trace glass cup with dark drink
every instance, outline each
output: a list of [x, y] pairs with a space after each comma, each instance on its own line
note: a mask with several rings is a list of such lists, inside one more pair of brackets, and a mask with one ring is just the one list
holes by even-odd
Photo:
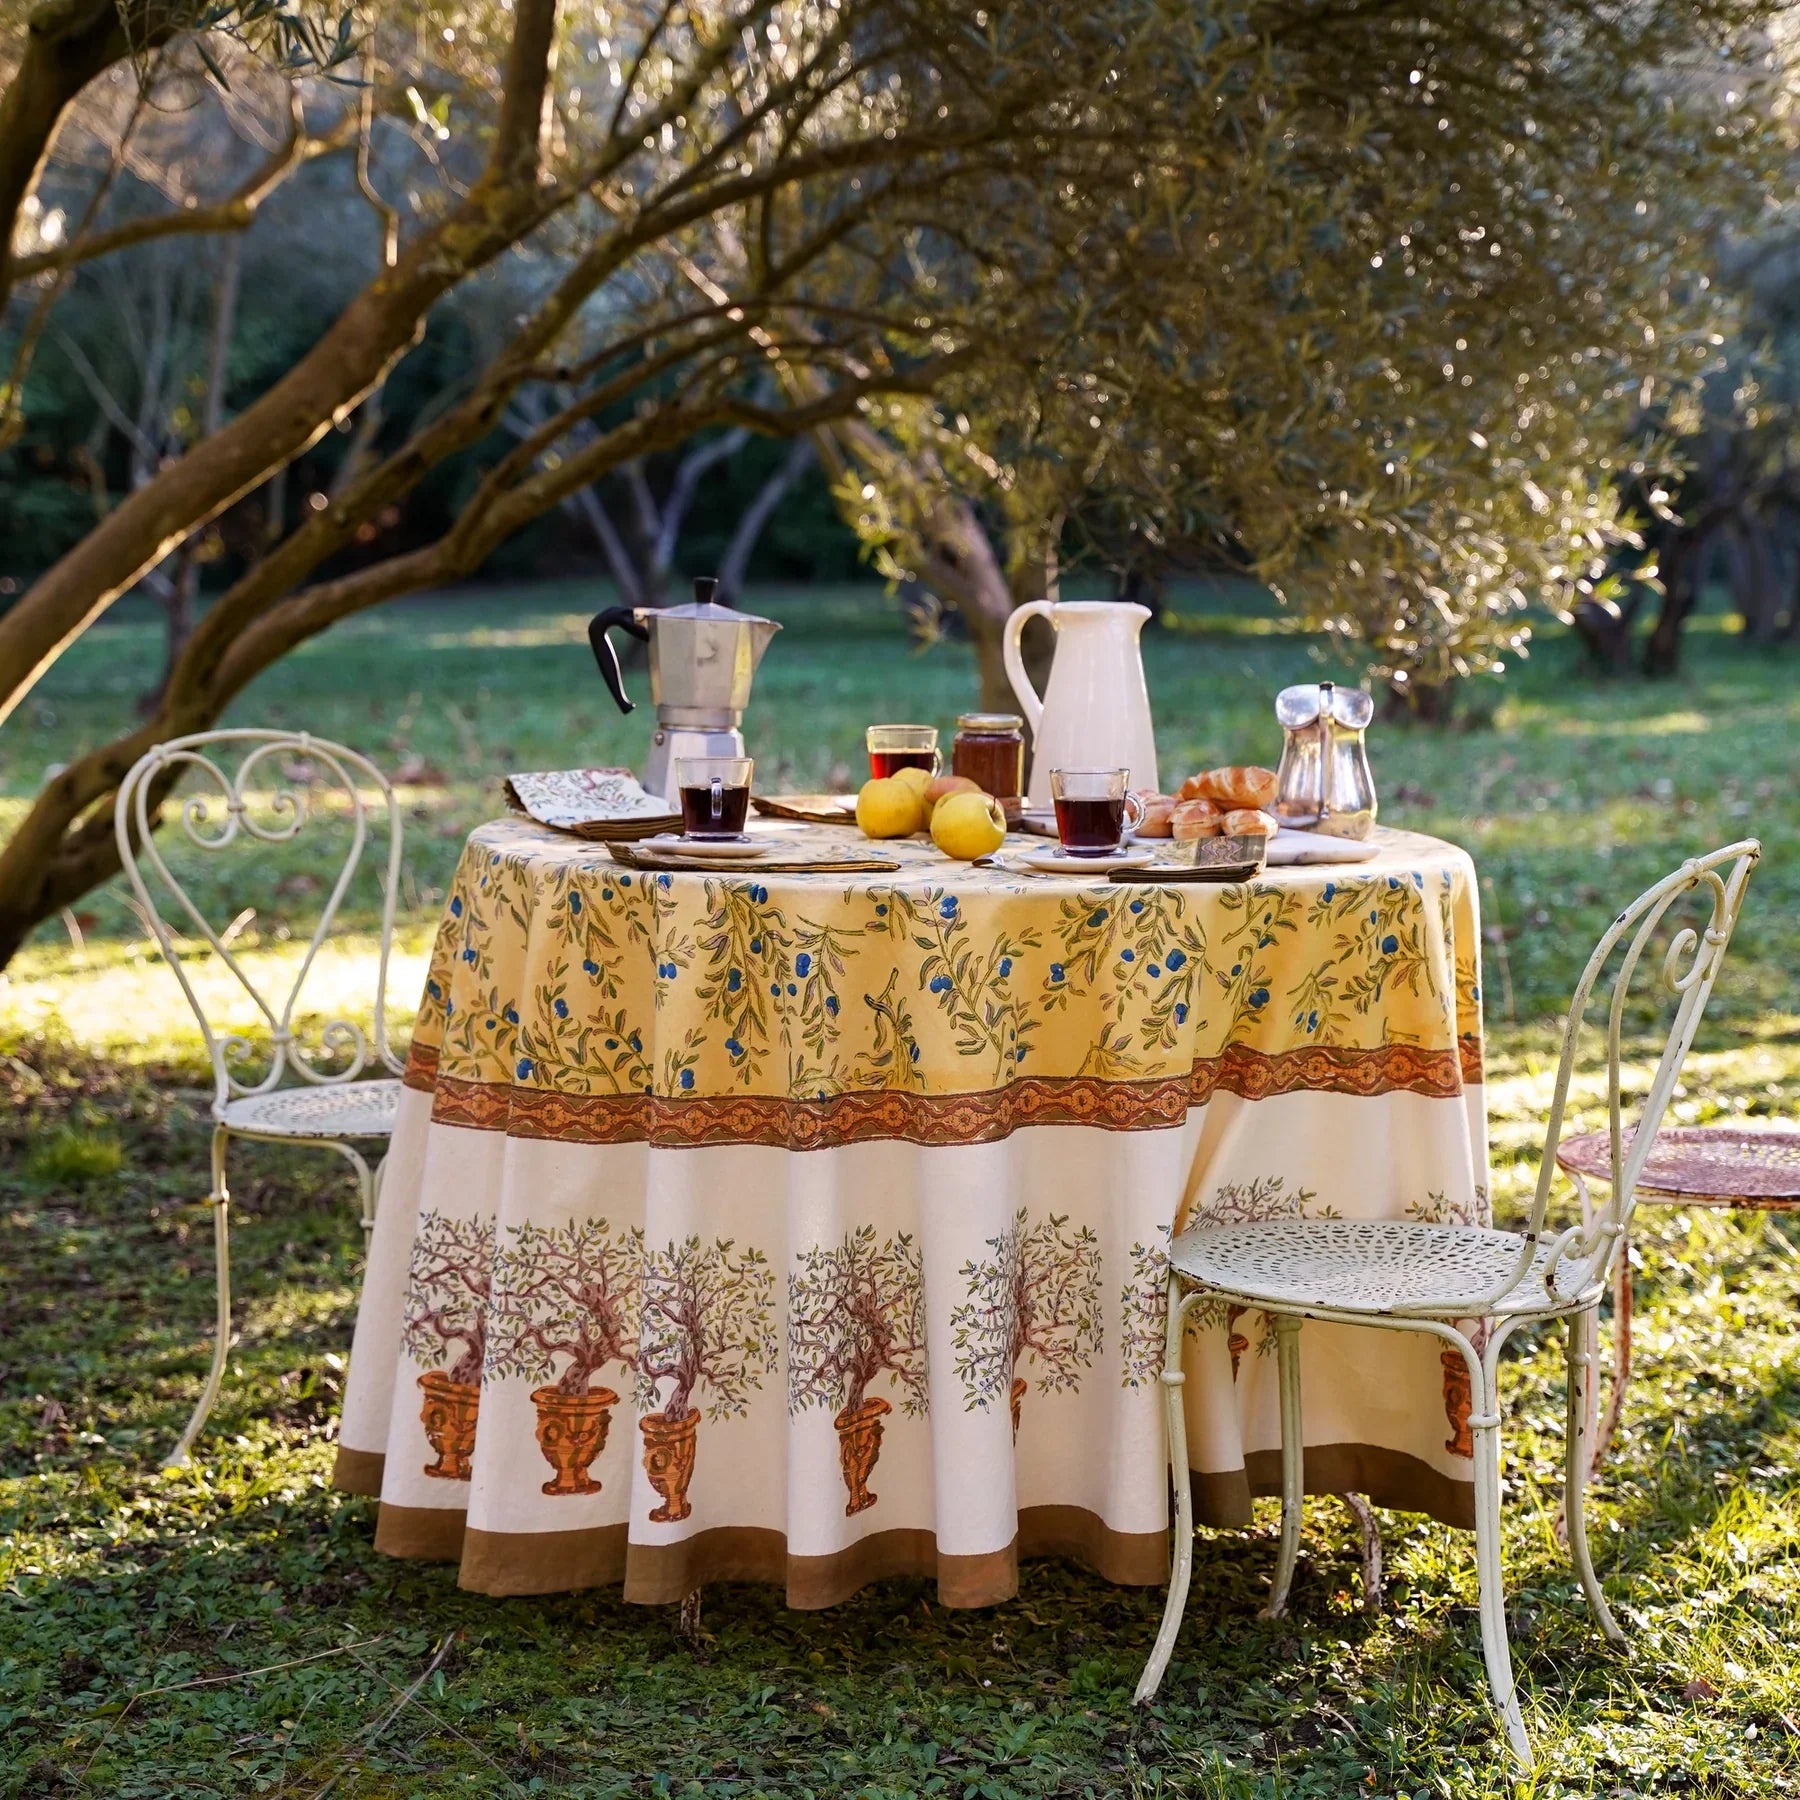
[[917, 767], [936, 775], [941, 769], [937, 727], [903, 724], [888, 724], [867, 727], [866, 740], [872, 778], [888, 778], [904, 768]]
[[1127, 830], [1135, 827], [1143, 817], [1143, 805], [1128, 789], [1129, 770], [1121, 768], [1097, 770], [1051, 770], [1050, 783], [1059, 839], [1064, 853], [1074, 857], [1100, 857], [1118, 852]]
[[715, 841], [742, 838], [749, 809], [753, 759], [745, 758], [678, 758], [673, 766], [679, 794], [684, 833], [689, 838]]

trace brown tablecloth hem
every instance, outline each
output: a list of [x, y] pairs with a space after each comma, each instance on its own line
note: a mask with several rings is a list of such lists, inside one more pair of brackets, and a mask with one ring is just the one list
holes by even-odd
[[[1309, 1494], [1362, 1493], [1377, 1507], [1424, 1513], [1442, 1523], [1462, 1529], [1474, 1528], [1473, 1482], [1445, 1476], [1420, 1459], [1381, 1446], [1347, 1443], [1306, 1447], [1304, 1491]], [[1252, 1498], [1278, 1496], [1281, 1490], [1281, 1460], [1279, 1450], [1251, 1451], [1242, 1470], [1222, 1473], [1194, 1470], [1192, 1477], [1196, 1517], [1200, 1524], [1220, 1528], [1242, 1528], [1252, 1522]]]
[[563, 1532], [505, 1533], [465, 1528], [463, 1512], [382, 1505], [375, 1548], [398, 1557], [459, 1562], [458, 1586], [492, 1596], [534, 1595], [621, 1584], [626, 1602], [671, 1605], [699, 1586], [740, 1580], [781, 1585], [789, 1606], [809, 1611], [838, 1605], [872, 1582], [899, 1577], [937, 1579], [939, 1603], [952, 1608], [976, 1608], [1008, 1600], [1018, 1593], [1020, 1560], [1065, 1557], [1120, 1585], [1157, 1585], [1168, 1578], [1167, 1533], [1126, 1533], [1109, 1528], [1097, 1514], [1070, 1505], [1022, 1508], [1015, 1542], [995, 1552], [972, 1555], [939, 1553], [934, 1533], [919, 1528], [878, 1532], [830, 1555], [791, 1556], [782, 1532], [756, 1527], [719, 1527], [670, 1545], [628, 1544], [625, 1523]]
[[386, 1453], [357, 1450], [340, 1444], [337, 1449], [331, 1484], [337, 1491], [374, 1498], [380, 1498]]

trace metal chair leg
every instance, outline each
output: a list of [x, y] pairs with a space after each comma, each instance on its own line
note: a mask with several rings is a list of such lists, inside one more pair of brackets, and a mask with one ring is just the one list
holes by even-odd
[[1499, 1418], [1496, 1377], [1482, 1356], [1468, 1358], [1475, 1381], [1469, 1424], [1473, 1441], [1479, 1605], [1484, 1654], [1494, 1703], [1516, 1761], [1527, 1773], [1533, 1766], [1533, 1755], [1518, 1701], [1507, 1630], [1500, 1535]]
[[1134, 1695], [1134, 1704], [1147, 1704], [1156, 1694], [1170, 1659], [1179, 1632], [1191, 1580], [1194, 1533], [1191, 1480], [1185, 1432], [1184, 1397], [1185, 1374], [1181, 1366], [1187, 1314], [1198, 1296], [1183, 1292], [1178, 1276], [1170, 1279], [1164, 1367], [1160, 1376], [1164, 1401], [1167, 1447], [1175, 1499], [1174, 1543], [1171, 1576], [1163, 1617], [1150, 1655]]
[[211, 1150], [212, 1187], [209, 1199], [214, 1221], [216, 1273], [216, 1315], [215, 1342], [209, 1370], [198, 1402], [177, 1443], [161, 1464], [167, 1469], [187, 1464], [191, 1449], [216, 1400], [223, 1379], [231, 1341], [231, 1308], [229, 1250], [229, 1201], [225, 1163], [228, 1131], [220, 1124], [214, 1128]]
[[1270, 1596], [1259, 1616], [1268, 1620], [1283, 1616], [1299, 1550], [1304, 1492], [1304, 1443], [1298, 1342], [1302, 1321], [1296, 1316], [1281, 1314], [1274, 1316], [1279, 1384], [1282, 1467], [1282, 1506], [1281, 1539]]
[[1347, 1492], [1339, 1497], [1358, 1525], [1362, 1547], [1362, 1611], [1371, 1615], [1381, 1612], [1384, 1596], [1384, 1550], [1379, 1525], [1372, 1508], [1366, 1497], [1358, 1493]]
[[1567, 1321], [1567, 1395], [1564, 1505], [1570, 1557], [1587, 1600], [1607, 1640], [1622, 1647], [1626, 1641], [1607, 1604], [1591, 1558], [1584, 1520], [1585, 1486], [1591, 1465], [1585, 1436], [1588, 1418], [1587, 1391], [1595, 1381], [1597, 1311], [1590, 1309], [1571, 1315]]
[[[1619, 1244], [1615, 1269], [1614, 1312], [1614, 1363], [1612, 1385], [1604, 1416], [1600, 1420], [1591, 1442], [1587, 1476], [1591, 1479], [1614, 1440], [1620, 1421], [1632, 1364], [1632, 1332], [1633, 1286], [1630, 1262], [1630, 1243], [1628, 1238]], [[1594, 1412], [1598, 1411], [1596, 1378]]]

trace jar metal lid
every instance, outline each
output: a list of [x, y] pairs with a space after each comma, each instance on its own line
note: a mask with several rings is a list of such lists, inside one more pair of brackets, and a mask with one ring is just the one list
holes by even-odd
[[959, 715], [957, 725], [959, 731], [967, 731], [979, 735], [996, 735], [1023, 731], [1023, 721], [1022, 716], [1002, 713], [972, 712]]

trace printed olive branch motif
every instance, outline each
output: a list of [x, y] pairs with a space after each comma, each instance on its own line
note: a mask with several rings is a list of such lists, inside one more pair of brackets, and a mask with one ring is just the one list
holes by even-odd
[[1435, 976], [1424, 940], [1422, 905], [1423, 877], [1416, 873], [1408, 877], [1390, 876], [1343, 885], [1328, 883], [1312, 907], [1308, 921], [1317, 924], [1329, 918], [1340, 926], [1334, 941], [1333, 966], [1345, 972], [1340, 995], [1362, 1016], [1380, 1002], [1390, 984], [1413, 992], [1437, 994]]
[[1459, 1195], [1452, 1200], [1443, 1190], [1429, 1190], [1425, 1201], [1409, 1200], [1404, 1211], [1408, 1218], [1424, 1223], [1470, 1227], [1482, 1224], [1487, 1214], [1488, 1194], [1485, 1185], [1475, 1184], [1466, 1197]]
[[873, 1046], [859, 1054], [853, 1069], [853, 1083], [859, 1087], [924, 1090], [924, 1079], [919, 1067], [919, 1048], [907, 1000], [898, 992], [899, 968], [892, 971], [879, 996], [864, 994], [864, 1003], [873, 1015]]
[[641, 1292], [642, 1232], [637, 1227], [613, 1232], [605, 1219], [573, 1221], [561, 1228], [525, 1223], [515, 1228], [512, 1243], [496, 1255], [488, 1317], [487, 1374], [543, 1380], [556, 1373], [555, 1388], [567, 1395], [585, 1394], [597, 1385], [595, 1378], [611, 1363], [634, 1369]]
[[[599, 999], [614, 1000], [619, 994], [621, 965], [620, 946], [611, 925], [607, 904], [596, 902], [591, 888], [610, 877], [611, 872], [591, 865], [552, 863], [546, 872], [545, 893], [549, 900], [543, 911], [543, 924], [550, 936], [581, 956], [581, 966]], [[601, 887], [609, 896], [612, 889]]]
[[457, 1219], [432, 1209], [421, 1215], [411, 1252], [403, 1320], [403, 1342], [410, 1356], [418, 1364], [441, 1366], [454, 1344], [462, 1347], [446, 1370], [450, 1381], [470, 1385], [478, 1384], [485, 1360], [495, 1221], [492, 1215]]
[[871, 1225], [849, 1232], [837, 1245], [812, 1245], [788, 1275], [788, 1407], [791, 1415], [819, 1405], [847, 1413], [863, 1406], [869, 1388], [883, 1373], [893, 1377], [904, 1413], [920, 1417], [928, 1410], [923, 1267], [919, 1247], [909, 1233], [882, 1240]]
[[991, 1054], [997, 1076], [1006, 1076], [1025, 1054], [1020, 1041], [1036, 1028], [1009, 989], [1015, 959], [1041, 946], [1041, 935], [1030, 929], [997, 936], [982, 949], [975, 946], [958, 898], [937, 887], [916, 891], [895, 890], [891, 904], [915, 947], [925, 952], [918, 971], [919, 988], [935, 996], [955, 1029], [958, 1054], [967, 1057]]
[[[623, 1008], [598, 1012], [588, 1019], [577, 1016], [568, 999], [568, 964], [560, 961], [551, 965], [534, 994], [535, 1012], [531, 1023], [518, 1029], [516, 1075], [519, 1080], [541, 1080], [545, 1074], [554, 1073], [554, 1085], [565, 1092], [591, 1094], [603, 1088], [613, 1094], [650, 1092], [654, 1071], [644, 1051], [641, 1031], [630, 1023]], [[517, 1013], [509, 1008], [505, 1016], [517, 1022]]]
[[689, 1417], [696, 1392], [703, 1389], [711, 1396], [705, 1413], [713, 1420], [744, 1413], [777, 1353], [773, 1316], [774, 1276], [763, 1253], [754, 1247], [734, 1254], [733, 1240], [717, 1240], [709, 1247], [696, 1235], [646, 1254], [643, 1264], [638, 1352], [636, 1362], [638, 1405], [645, 1410], [659, 1407], [664, 1417], [676, 1423]]
[[965, 1410], [983, 1409], [1012, 1397], [1018, 1358], [1028, 1353], [1037, 1368], [1039, 1392], [1077, 1390], [1081, 1373], [1103, 1349], [1103, 1326], [1100, 1314], [1101, 1259], [1096, 1235], [1089, 1226], [1069, 1233], [1067, 1215], [1051, 1215], [1032, 1226], [1021, 1207], [1010, 1226], [987, 1244], [994, 1256], [965, 1263], [960, 1272], [968, 1297], [951, 1313], [955, 1369], [965, 1391]]
[[738, 1081], [747, 1083], [758, 1073], [772, 1043], [769, 1014], [770, 984], [779, 989], [785, 979], [781, 950], [787, 927], [783, 911], [768, 904], [768, 889], [760, 884], [706, 879], [704, 886], [708, 914], [697, 940], [698, 952], [707, 958], [707, 972], [695, 992], [712, 1020], [726, 1029], [725, 1043]]
[[1227, 889], [1220, 897], [1223, 911], [1242, 914], [1240, 921], [1223, 934], [1215, 949], [1215, 978], [1228, 997], [1233, 1017], [1226, 1041], [1237, 1041], [1253, 1029], [1270, 1001], [1271, 966], [1263, 953], [1278, 943], [1281, 933], [1296, 933], [1303, 898], [1293, 890], [1252, 883], [1245, 891]]
[[1142, 1073], [1143, 1060], [1131, 1048], [1128, 1030], [1120, 1024], [1110, 1021], [1102, 1026], [1098, 1035], [1086, 1050], [1080, 1070], [1081, 1075], [1107, 1079], [1125, 1079]]
[[[814, 1057], [824, 1060], [838, 1037], [841, 1004], [838, 983], [847, 973], [846, 951], [855, 939], [881, 927], [873, 921], [863, 927], [843, 927], [803, 920], [795, 923], [785, 947], [793, 952], [789, 977], [799, 988], [801, 1041]], [[793, 1086], [813, 1085], [802, 1064], [797, 1058]]]

